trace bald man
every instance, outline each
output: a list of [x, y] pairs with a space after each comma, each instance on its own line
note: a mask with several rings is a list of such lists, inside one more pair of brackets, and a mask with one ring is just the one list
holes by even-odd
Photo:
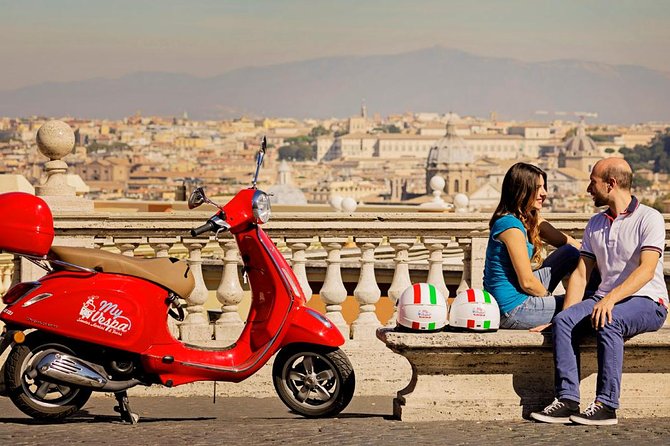
[[[641, 333], [659, 330], [667, 316], [668, 295], [663, 274], [663, 252], [665, 245], [665, 226], [662, 215], [654, 209], [639, 203], [631, 193], [632, 171], [627, 162], [619, 158], [608, 158], [597, 162], [592, 171], [588, 188], [596, 206], [609, 206], [606, 210], [592, 217], [585, 228], [578, 266], [569, 281], [563, 309], [553, 320], [553, 333], [556, 400], [542, 411], [530, 414], [534, 420], [551, 423], [576, 423], [590, 425], [611, 425], [617, 423], [616, 410], [619, 406], [619, 400], [623, 361], [624, 339]], [[583, 412], [579, 413], [579, 352], [572, 339], [594, 330], [596, 334], [598, 363], [596, 398]], [[594, 297], [584, 298], [585, 285], [594, 267], [598, 268], [602, 280]]]

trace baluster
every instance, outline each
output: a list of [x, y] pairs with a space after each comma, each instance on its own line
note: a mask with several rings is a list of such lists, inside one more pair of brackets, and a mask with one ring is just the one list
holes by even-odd
[[7, 265], [5, 266], [2, 277], [2, 281], [5, 294], [13, 284], [14, 274], [16, 270], [15, 265], [15, 258], [11, 256]]
[[11, 282], [11, 278], [9, 273], [10, 271], [10, 265], [0, 265], [0, 296], [5, 295], [8, 290], [10, 286]]
[[358, 283], [353, 293], [360, 305], [360, 312], [357, 318], [352, 325], [352, 339], [376, 339], [376, 329], [381, 326], [375, 312], [375, 306], [381, 296], [381, 291], [376, 280], [374, 268], [375, 261], [374, 254], [375, 244], [380, 244], [381, 238], [357, 238], [356, 243], [361, 245], [361, 268]]
[[463, 251], [463, 269], [462, 276], [461, 280], [457, 289], [457, 293], [463, 292], [472, 287], [470, 285], [472, 279], [471, 276], [471, 258], [472, 250], [471, 252], [473, 238], [467, 238], [458, 238], [457, 242]]
[[236, 340], [244, 327], [244, 323], [240, 317], [238, 311], [238, 307], [244, 296], [244, 291], [240, 283], [238, 269], [239, 252], [235, 241], [227, 241], [224, 245], [223, 273], [221, 282], [216, 293], [216, 297], [221, 304], [222, 314], [215, 324], [214, 333], [216, 340], [228, 341], [232, 342]]
[[169, 257], [169, 249], [179, 240], [175, 237], [151, 237], [147, 240], [152, 249], [154, 250], [156, 258], [162, 258]]
[[182, 242], [189, 252], [188, 262], [195, 279], [195, 286], [190, 295], [186, 298], [187, 304], [186, 310], [187, 314], [184, 321], [179, 326], [182, 340], [187, 341], [200, 341], [211, 340], [212, 333], [209, 325], [209, 321], [203, 306], [208, 297], [208, 291], [205, 284], [202, 272], [202, 249], [208, 240], [198, 239], [184, 239]]
[[[179, 240], [175, 237], [167, 237], [163, 238], [157, 237], [150, 237], [147, 242], [155, 252], [156, 258], [163, 258], [168, 257], [168, 252], [171, 246]], [[168, 315], [167, 320], [168, 328], [173, 337], [179, 338], [179, 324], [175, 319]]]
[[143, 237], [139, 238], [114, 238], [114, 245], [120, 250], [122, 255], [134, 257], [134, 252], [137, 247], [146, 242], [146, 238]]
[[416, 239], [412, 238], [392, 238], [388, 241], [396, 253], [394, 260], [395, 265], [393, 279], [388, 291], [388, 296], [394, 304], [394, 314], [386, 325], [392, 327], [396, 325], [397, 317], [397, 303], [403, 291], [412, 285], [409, 270], [409, 249]]
[[443, 266], [443, 250], [448, 241], [440, 239], [424, 239], [423, 243], [429, 251], [429, 270], [427, 280], [427, 282], [434, 285], [439, 292], [441, 292], [446, 300], [449, 296], [449, 292], [444, 279]]
[[342, 312], [342, 304], [346, 299], [347, 295], [347, 291], [343, 283], [341, 272], [341, 254], [342, 244], [347, 242], [348, 238], [323, 238], [321, 241], [328, 253], [326, 275], [321, 289], [319, 294], [326, 306], [326, 315], [341, 332], [346, 339], [350, 339], [350, 329], [343, 317]]
[[470, 285], [472, 288], [483, 289], [483, 274], [485, 262], [487, 243], [488, 245], [488, 235], [483, 234], [480, 236], [474, 236], [471, 238], [470, 251]]
[[311, 238], [304, 238], [300, 239], [287, 239], [286, 242], [292, 252], [292, 258], [291, 262], [293, 271], [303, 292], [306, 300], [309, 301], [312, 296], [312, 289], [309, 283], [306, 272], [306, 254], [305, 252], [312, 240]]
[[102, 249], [105, 245], [113, 243], [111, 237], [103, 237], [101, 238], [94, 238], [93, 243], [93, 248], [96, 249]]

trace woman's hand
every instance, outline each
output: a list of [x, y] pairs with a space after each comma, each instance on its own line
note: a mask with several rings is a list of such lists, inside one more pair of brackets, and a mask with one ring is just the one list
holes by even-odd
[[548, 324], [543, 324], [529, 329], [530, 332], [541, 332], [552, 325], [551, 323], [546, 323]]

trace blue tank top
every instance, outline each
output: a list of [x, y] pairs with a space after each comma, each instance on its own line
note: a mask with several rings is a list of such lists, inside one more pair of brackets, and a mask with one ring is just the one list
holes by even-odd
[[491, 229], [486, 252], [484, 275], [484, 289], [494, 296], [503, 314], [508, 312], [520, 305], [528, 298], [521, 288], [508, 251], [504, 243], [498, 239], [499, 234], [513, 227], [521, 230], [525, 237], [529, 259], [532, 258], [534, 246], [528, 242], [526, 229], [521, 221], [511, 214], [507, 214], [495, 221]]

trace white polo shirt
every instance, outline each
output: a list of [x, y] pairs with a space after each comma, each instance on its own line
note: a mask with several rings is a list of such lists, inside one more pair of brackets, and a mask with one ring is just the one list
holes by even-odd
[[659, 257], [653, 278], [633, 295], [648, 297], [668, 308], [668, 294], [663, 273], [663, 255], [665, 244], [665, 225], [662, 214], [650, 207], [639, 203], [633, 196], [627, 210], [615, 217], [609, 209], [592, 217], [586, 226], [582, 242], [581, 255], [596, 260], [602, 281], [596, 294], [603, 297], [627, 279], [639, 265], [641, 252], [647, 250], [657, 252]]

